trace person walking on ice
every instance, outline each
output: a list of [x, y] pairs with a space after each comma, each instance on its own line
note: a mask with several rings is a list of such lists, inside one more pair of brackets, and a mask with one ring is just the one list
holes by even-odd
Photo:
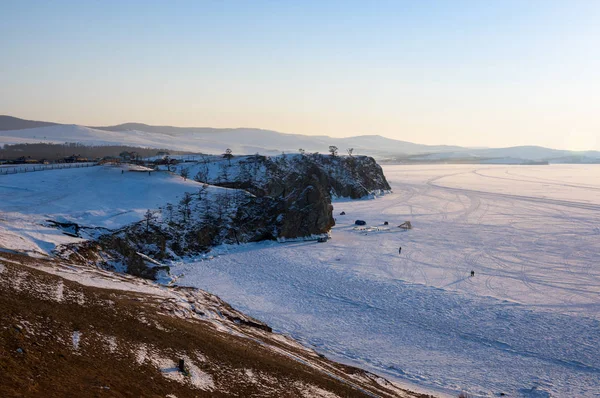
[[403, 248], [399, 247], [399, 254], [401, 254], [401, 249]]
[[474, 277], [475, 275], [475, 271], [473, 270], [471, 270], [471, 275], [469, 276]]

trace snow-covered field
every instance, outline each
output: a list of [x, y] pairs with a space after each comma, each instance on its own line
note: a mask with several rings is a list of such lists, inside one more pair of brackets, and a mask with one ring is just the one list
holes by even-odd
[[[81, 241], [82, 239], [65, 235], [61, 230], [50, 224], [48, 220], [66, 223], [75, 223], [82, 227], [108, 229], [113, 230], [143, 219], [145, 212], [149, 209], [153, 211], [169, 202], [176, 204], [185, 192], [196, 192], [200, 184], [165, 172], [150, 172], [138, 166], [125, 165], [121, 167], [103, 166], [57, 170], [46, 170], [37, 172], [0, 175], [0, 248], [43, 254], [49, 254], [58, 245]], [[224, 190], [226, 188], [210, 187], [209, 192]]]
[[[337, 224], [328, 243], [304, 242], [281, 244], [265, 243], [217, 248], [215, 257], [176, 265], [172, 271], [182, 275], [178, 283], [200, 287], [216, 294], [239, 309], [316, 348], [327, 356], [441, 393], [456, 395], [459, 390], [479, 396], [547, 397], [600, 397], [600, 166], [456, 166], [436, 165], [432, 166], [390, 166], [383, 168], [395, 193], [373, 200], [336, 202]], [[408, 219], [414, 229], [402, 232], [395, 226]], [[355, 219], [367, 220], [367, 228], [357, 229], [353, 224]]]

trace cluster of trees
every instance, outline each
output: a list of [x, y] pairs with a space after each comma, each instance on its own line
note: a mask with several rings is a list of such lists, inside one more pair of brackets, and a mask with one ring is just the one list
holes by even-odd
[[[328, 150], [332, 157], [334, 157], [338, 156], [338, 153], [339, 149], [337, 146], [331, 145]], [[354, 150], [354, 148], [349, 148], [345, 151], [347, 151], [348, 155], [352, 157]], [[305, 155], [306, 153], [306, 151], [302, 148], [299, 149], [300, 154]]]
[[[175, 155], [191, 154], [191, 152], [181, 151], [174, 151], [166, 149], [146, 148], [142, 148], [123, 145], [92, 146], [79, 143], [67, 143], [62, 144], [46, 143], [37, 143], [7, 144], [0, 147], [0, 159], [8, 160], [12, 160], [20, 158], [24, 156], [32, 159], [54, 161], [59, 161], [72, 154], [76, 153], [83, 157], [90, 159], [95, 159], [107, 157], [118, 157], [123, 153], [136, 153], [136, 157], [143, 158], [150, 157], [162, 153], [169, 153]], [[229, 165], [234, 156], [231, 149], [227, 148], [221, 156], [227, 160]], [[333, 145], [329, 147], [329, 152], [333, 158], [338, 155], [339, 148]], [[305, 150], [300, 147], [299, 152], [303, 155], [307, 154]], [[348, 148], [347, 153], [352, 156], [354, 149]]]
[[[233, 157], [232, 150], [229, 148], [227, 148], [222, 156], [228, 160], [230, 164]], [[328, 150], [332, 157], [334, 157], [338, 156], [338, 153], [339, 149], [337, 146], [331, 145]], [[349, 148], [345, 150], [347, 151], [348, 155], [352, 157], [354, 150], [354, 148]], [[303, 148], [299, 148], [300, 155], [301, 154], [305, 156], [306, 152]]]
[[[247, 198], [243, 191], [232, 191], [226, 190], [221, 193], [213, 193], [213, 198], [208, 198], [208, 184], [203, 184], [196, 193], [186, 192], [177, 204], [167, 203], [164, 208], [158, 211], [162, 214], [162, 219], [172, 226], [176, 226], [192, 222], [204, 222], [224, 219], [238, 208], [241, 203]], [[151, 224], [157, 219], [157, 213], [148, 210], [145, 215], [146, 228], [149, 229]]]
[[157, 211], [147, 210], [141, 226], [149, 237], [153, 236], [153, 231], [162, 231], [157, 236], [162, 236], [163, 243], [157, 246], [162, 247], [160, 257], [164, 257], [166, 253], [164, 251], [165, 246], [164, 237], [168, 235], [172, 245], [180, 254], [189, 249], [196, 250], [201, 246], [208, 246], [218, 243], [227, 236], [234, 241], [240, 242], [243, 238], [244, 230], [245, 205], [248, 200], [246, 193], [242, 191], [234, 191], [212, 192], [209, 198], [208, 184], [203, 184], [196, 193], [185, 193], [177, 203], [168, 203], [162, 208]]
[[22, 144], [7, 144], [0, 148], [0, 159], [10, 160], [17, 159], [24, 156], [39, 160], [59, 161], [75, 153], [83, 157], [90, 159], [94, 159], [108, 157], [117, 157], [124, 152], [135, 152], [140, 157], [147, 157], [154, 156], [158, 153], [168, 151], [172, 154], [187, 154], [190, 152], [177, 151], [173, 151], [165, 149], [147, 148], [141, 148], [121, 145], [95, 146], [90, 146], [77, 143], [51, 144], [53, 143], [26, 143]]

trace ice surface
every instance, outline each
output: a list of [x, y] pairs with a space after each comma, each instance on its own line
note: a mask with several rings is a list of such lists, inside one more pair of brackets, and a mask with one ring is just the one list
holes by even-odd
[[[597, 397], [600, 386], [600, 166], [386, 166], [384, 171], [395, 193], [375, 200], [335, 202], [337, 222], [329, 242], [263, 243], [219, 248], [212, 260], [174, 265], [173, 272], [184, 275], [178, 283], [196, 286], [212, 292], [247, 313], [341, 361], [367, 368], [386, 376], [453, 394], [462, 390], [478, 396], [529, 396], [541, 393], [562, 397]], [[354, 219], [365, 219], [369, 228], [389, 222], [390, 229], [355, 230]], [[414, 229], [404, 232], [394, 227], [408, 219]]]

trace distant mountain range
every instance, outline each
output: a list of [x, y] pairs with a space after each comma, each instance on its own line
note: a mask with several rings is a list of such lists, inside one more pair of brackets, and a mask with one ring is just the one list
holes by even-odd
[[231, 148], [234, 154], [251, 154], [256, 152], [269, 155], [296, 152], [301, 148], [308, 152], [317, 152], [326, 153], [330, 145], [336, 145], [342, 154], [349, 148], [354, 148], [354, 153], [372, 156], [382, 162], [399, 163], [500, 163], [504, 164], [553, 163], [600, 163], [600, 151], [573, 151], [552, 149], [536, 146], [522, 146], [503, 148], [469, 148], [457, 146], [435, 145], [426, 145], [391, 139], [377, 135], [366, 135], [343, 138], [280, 133], [275, 131], [250, 128], [222, 128], [155, 126], [138, 123], [128, 123], [112, 126], [102, 126], [92, 127], [25, 120], [10, 116], [0, 116], [0, 144], [31, 143], [43, 142], [54, 143], [76, 142], [88, 145], [125, 145], [154, 148], [169, 148], [174, 150], [209, 153], [222, 153], [227, 148]]
[[10, 116], [0, 115], [0, 131], [13, 130], [18, 130], [50, 126], [58, 124], [56, 123], [46, 122], [26, 120]]

